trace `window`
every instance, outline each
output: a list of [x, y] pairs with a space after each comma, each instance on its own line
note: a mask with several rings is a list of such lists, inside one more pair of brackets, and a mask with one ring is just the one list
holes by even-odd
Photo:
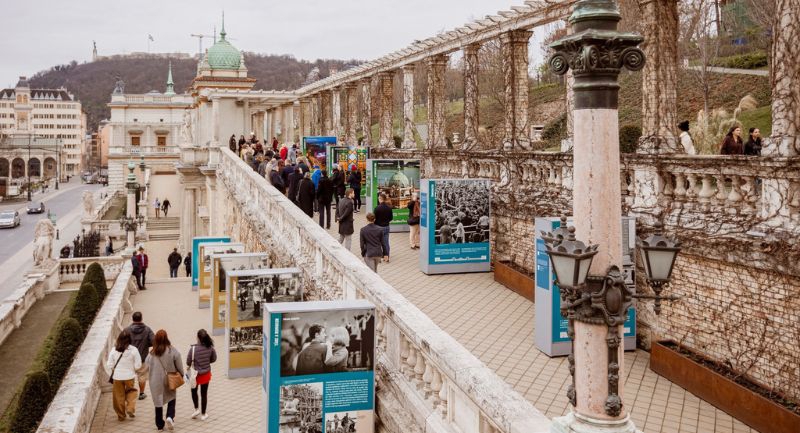
[[131, 138], [131, 145], [134, 146], [140, 146], [140, 138], [142, 138], [138, 135], [132, 135]]
[[160, 146], [166, 146], [167, 144], [167, 137], [164, 135], [158, 135], [157, 138], [157, 145]]

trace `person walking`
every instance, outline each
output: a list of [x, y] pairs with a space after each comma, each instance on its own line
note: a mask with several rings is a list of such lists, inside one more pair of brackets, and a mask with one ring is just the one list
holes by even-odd
[[283, 194], [286, 194], [286, 187], [280, 172], [280, 168], [278, 164], [274, 164], [271, 171], [269, 177], [271, 184], [279, 191]]
[[183, 262], [185, 269], [186, 277], [191, 277], [192, 273], [192, 263], [191, 252], [187, 252], [187, 254], [184, 259]]
[[334, 197], [337, 208], [341, 199], [345, 194], [345, 180], [343, 175], [339, 168], [335, 167], [332, 173], [331, 180], [334, 190]]
[[356, 213], [360, 212], [361, 202], [361, 173], [357, 170], [355, 165], [352, 165], [350, 173], [347, 179], [347, 182], [350, 188], [354, 189], [354, 212]]
[[155, 217], [158, 219], [160, 216], [161, 204], [158, 198], [156, 198], [153, 203], [153, 207], [155, 212]]
[[[166, 331], [160, 328], [155, 334], [152, 347], [146, 361], [149, 371], [149, 378], [151, 395], [155, 410], [155, 423], [158, 430], [162, 432], [165, 427], [169, 430], [174, 430], [174, 426], [176, 399], [176, 391], [171, 389], [168, 385], [168, 374], [177, 372], [184, 377], [184, 370], [181, 356], [178, 350], [172, 347]], [[164, 414], [164, 405], [168, 406]]]
[[138, 250], [139, 251], [138, 258], [141, 265], [141, 286], [140, 290], [146, 290], [146, 273], [149, 263], [148, 255], [146, 254], [143, 246], [140, 246]]
[[412, 198], [408, 205], [409, 215], [407, 222], [410, 227], [409, 238], [410, 249], [419, 249], [420, 233], [420, 203], [416, 193], [412, 193]]
[[276, 137], [273, 137], [272, 142], [272, 147], [273, 151], [277, 151], [278, 149], [279, 142]]
[[299, 206], [298, 203], [298, 195], [299, 187], [300, 183], [303, 178], [303, 173], [299, 167], [295, 167], [294, 172], [289, 176], [288, 197], [292, 202]]
[[288, 160], [293, 164], [295, 164], [297, 159], [297, 151], [298, 149], [296, 144], [292, 144], [290, 148], [288, 149], [287, 156]]
[[313, 210], [315, 198], [315, 189], [309, 173], [306, 173], [298, 185], [297, 200], [298, 205], [309, 217], [313, 218]]
[[161, 206], [162, 208], [163, 214], [165, 218], [168, 216], [168, 212], [171, 206], [171, 204], [168, 198], [167, 199], [166, 197]]
[[109, 256], [113, 255], [113, 242], [110, 236], [107, 236], [105, 247], [105, 256]]
[[319, 223], [322, 228], [330, 229], [331, 221], [331, 204], [333, 200], [334, 190], [333, 184], [330, 178], [328, 177], [327, 172], [322, 171], [316, 191], [316, 196], [319, 214]]
[[377, 273], [377, 268], [381, 258], [388, 261], [388, 254], [384, 239], [384, 228], [375, 224], [376, 218], [372, 212], [366, 214], [367, 225], [361, 228], [360, 233], [360, 244], [361, 254], [365, 262], [370, 269]]
[[[151, 328], [143, 323], [142, 318], [142, 313], [136, 310], [132, 316], [133, 323], [126, 328], [131, 337], [131, 344], [137, 349], [142, 360], [146, 360], [149, 349], [153, 344], [154, 334]], [[139, 392], [138, 399], [142, 400], [146, 398], [145, 390], [149, 371], [143, 362], [142, 367], [136, 370]]]
[[170, 278], [177, 278], [178, 270], [182, 262], [182, 258], [176, 247], [175, 247], [168, 257], [168, 261], [170, 272]]
[[679, 136], [680, 142], [683, 147], [685, 151], [688, 155], [695, 155], [696, 151], [694, 145], [693, 140], [689, 132], [690, 126], [689, 122], [690, 121], [686, 120], [678, 124], [678, 128], [681, 131]]
[[132, 274], [136, 279], [137, 286], [138, 290], [144, 290], [144, 287], [142, 283], [141, 264], [138, 254], [136, 250], [134, 250], [131, 258], [132, 270]]
[[345, 196], [338, 202], [336, 209], [336, 219], [339, 225], [338, 229], [339, 235], [339, 241], [347, 250], [351, 249], [352, 236], [354, 232], [354, 222], [353, 215], [354, 211], [353, 196], [354, 192], [352, 188], [348, 188], [345, 193]]
[[237, 153], [237, 141], [235, 135], [236, 134], [232, 134], [229, 140], [229, 148], [232, 152]]
[[762, 140], [760, 134], [760, 130], [757, 128], [750, 128], [749, 131], [748, 140], [745, 144], [744, 149], [744, 154], [751, 156], [760, 156], [762, 149]]
[[744, 148], [741, 136], [743, 130], [738, 126], [733, 126], [726, 135], [721, 146], [720, 153], [723, 155], [744, 155]]
[[[217, 356], [214, 346], [214, 342], [205, 329], [201, 329], [197, 331], [197, 343], [190, 347], [186, 362], [187, 368], [192, 368], [197, 372], [196, 381], [196, 386], [191, 388], [191, 395], [195, 411], [190, 418], [195, 419], [199, 416], [203, 422], [208, 418], [207, 410], [208, 396], [208, 390], [211, 378], [211, 368], [210, 364], [217, 360]], [[200, 400], [200, 404], [198, 406], [198, 400]], [[198, 396], [198, 387], [199, 389], [199, 399]]]
[[135, 385], [136, 371], [140, 369], [142, 365], [141, 357], [136, 347], [131, 345], [131, 334], [126, 328], [117, 337], [114, 350], [110, 351], [105, 366], [112, 382], [112, 404], [119, 421], [124, 421], [126, 417], [135, 418], [137, 391]]
[[381, 227], [384, 231], [385, 257], [385, 261], [389, 263], [390, 251], [389, 239], [390, 231], [390, 224], [393, 218], [393, 212], [391, 207], [386, 203], [388, 198], [384, 193], [380, 193], [378, 197], [379, 203], [374, 212], [376, 225]]

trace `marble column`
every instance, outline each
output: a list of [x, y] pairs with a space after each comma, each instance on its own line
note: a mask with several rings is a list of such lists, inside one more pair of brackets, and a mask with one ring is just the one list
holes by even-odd
[[342, 109], [341, 98], [341, 87], [337, 86], [332, 89], [332, 113], [333, 131], [333, 135], [337, 137], [338, 140], [341, 140], [343, 135], [342, 118], [341, 113]]
[[300, 114], [301, 109], [299, 101], [294, 101], [292, 105], [292, 128], [293, 142], [297, 142], [302, 135], [302, 125], [301, 121]]
[[181, 232], [181, 238], [183, 242], [183, 251], [188, 252], [192, 250], [192, 240], [195, 235], [196, 227], [196, 217], [197, 213], [196, 204], [196, 188], [192, 187], [186, 187], [184, 190], [182, 207]]
[[479, 116], [479, 67], [478, 52], [480, 48], [480, 44], [470, 44], [464, 48], [463, 53], [464, 99], [464, 140], [462, 144], [462, 149], [471, 149], [476, 147], [478, 140]]
[[212, 123], [211, 146], [219, 146], [219, 126], [220, 121], [219, 117], [220, 115], [219, 102], [219, 98], [213, 98], [211, 102], [212, 102]]
[[361, 78], [361, 111], [360, 115], [362, 132], [364, 136], [364, 143], [371, 145], [374, 143], [372, 133], [372, 127], [371, 116], [372, 118], [371, 93], [372, 77]]
[[357, 96], [358, 84], [357, 82], [350, 82], [345, 85], [346, 113], [346, 122], [345, 141], [347, 145], [355, 146], [358, 142], [358, 136], [357, 132], [358, 126], [358, 100]]
[[285, 130], [285, 140], [288, 144], [294, 142], [295, 137], [294, 124], [294, 107], [292, 103], [288, 105], [284, 106], [284, 113], [285, 113], [283, 129]]
[[503, 148], [507, 150], [516, 149], [524, 150], [530, 148], [530, 142], [528, 130], [528, 109], [529, 103], [528, 78], [528, 44], [533, 32], [525, 30], [514, 30], [502, 34], [500, 38], [501, 42], [501, 49], [502, 65], [505, 87], [504, 95], [505, 103], [505, 136]]
[[379, 126], [380, 132], [379, 147], [394, 147], [393, 136], [393, 110], [394, 106], [393, 91], [393, 85], [394, 71], [386, 71], [379, 73], [379, 107], [380, 113]]
[[250, 105], [249, 100], [243, 100], [243, 123], [245, 131], [249, 134], [252, 133], [257, 133], [253, 128], [251, 115], [250, 110]]
[[305, 97], [299, 100], [300, 107], [299, 110], [300, 136], [298, 140], [299, 142], [303, 137], [311, 135], [310, 126], [310, 115], [309, 111], [311, 104], [309, 98]]
[[321, 104], [321, 120], [322, 130], [320, 135], [333, 135], [333, 124], [331, 120], [333, 111], [332, 104], [332, 92], [329, 90], [322, 91]]
[[277, 125], [278, 125], [277, 121], [278, 117], [278, 107], [274, 107], [270, 112], [270, 137], [269, 141], [271, 142], [273, 137], [277, 138], [278, 134]]
[[446, 67], [449, 59], [447, 55], [436, 55], [426, 59], [427, 69], [427, 97], [428, 119], [428, 134], [427, 149], [440, 149], [446, 147], [445, 126], [446, 101], [445, 96], [445, 77]]
[[319, 126], [319, 108], [320, 100], [319, 95], [315, 94], [310, 97], [309, 114], [310, 122], [309, 135], [315, 136], [319, 134], [320, 127]]
[[404, 131], [402, 148], [416, 148], [416, 143], [414, 139], [414, 110], [415, 106], [414, 81], [415, 65], [412, 64], [402, 67], [403, 77], [403, 125]]
[[763, 153], [778, 156], [797, 156], [800, 152], [800, 94], [798, 78], [798, 72], [800, 68], [800, 21], [800, 4], [795, 0], [776, 0], [775, 5], [776, 14], [773, 18], [773, 25], [772, 32], [774, 39], [772, 46], [771, 77], [772, 103], [772, 123], [771, 144], [765, 148]]

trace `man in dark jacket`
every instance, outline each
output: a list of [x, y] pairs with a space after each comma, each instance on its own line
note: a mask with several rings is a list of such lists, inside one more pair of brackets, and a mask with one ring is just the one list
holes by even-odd
[[319, 223], [321, 227], [330, 229], [331, 219], [331, 205], [334, 193], [334, 188], [331, 179], [327, 176], [327, 172], [321, 171], [320, 177], [316, 193], [316, 197], [318, 205], [319, 217]]
[[299, 186], [300, 181], [303, 179], [303, 174], [299, 167], [289, 176], [288, 198], [294, 203], [298, 204], [297, 198], [298, 194]]
[[380, 193], [378, 199], [380, 204], [374, 209], [375, 217], [375, 224], [384, 229], [384, 242], [386, 246], [385, 256], [387, 256], [385, 260], [388, 264], [390, 253], [389, 239], [390, 231], [390, 224], [393, 218], [392, 208], [386, 203], [388, 198], [384, 193]]
[[301, 181], [299, 182], [297, 190], [297, 204], [308, 216], [313, 218], [313, 210], [315, 198], [315, 189], [309, 173], [306, 173]]
[[374, 213], [367, 213], [366, 217], [368, 224], [360, 229], [360, 242], [361, 254], [365, 262], [370, 269], [377, 273], [377, 268], [381, 258], [388, 259], [388, 255], [386, 246], [383, 240], [383, 228], [375, 224], [376, 219]]
[[360, 171], [358, 171], [355, 166], [351, 166], [351, 171], [347, 179], [347, 184], [348, 182], [350, 188], [354, 189], [354, 212], [360, 212], [361, 202], [361, 180], [362, 180]]
[[[135, 346], [143, 360], [147, 358], [148, 350], [152, 345], [154, 336], [153, 330], [142, 322], [142, 313], [137, 311], [133, 313], [132, 318], [133, 322], [127, 329], [131, 336], [131, 345]], [[146, 396], [144, 391], [148, 377], [148, 366], [142, 361], [142, 367], [136, 371], [139, 385], [139, 400], [143, 400]]]
[[281, 172], [281, 176], [284, 182], [285, 187], [288, 187], [290, 183], [289, 179], [292, 173], [293, 174], [294, 173], [296, 169], [296, 165], [292, 162], [291, 164], [287, 161], [285, 166]]
[[172, 253], [168, 257], [168, 262], [170, 270], [170, 278], [177, 278], [178, 269], [182, 262], [182, 256], [178, 253], [177, 248], [174, 248]]
[[143, 245], [138, 248], [139, 253], [137, 257], [141, 265], [141, 286], [140, 290], [146, 290], [146, 272], [149, 265], [149, 259], [147, 254], [146, 254]]
[[333, 169], [331, 178], [332, 184], [334, 188], [335, 195], [334, 196], [337, 208], [340, 200], [344, 196], [345, 192], [345, 181], [344, 177], [338, 167]]
[[134, 250], [131, 258], [132, 270], [132, 275], [136, 278], [137, 286], [138, 290], [143, 290], [142, 279], [142, 274], [141, 269], [142, 271], [141, 263], [139, 259], [137, 251]]
[[328, 348], [325, 343], [327, 335], [324, 327], [314, 323], [309, 329], [309, 333], [310, 343], [298, 354], [296, 368], [296, 375], [322, 374], [324, 371], [325, 361]]
[[354, 193], [352, 189], [347, 189], [344, 197], [339, 202], [336, 209], [336, 219], [339, 224], [338, 230], [339, 234], [339, 242], [348, 250], [350, 250], [352, 234], [354, 233], [353, 204], [352, 198]]
[[286, 190], [284, 182], [278, 170], [279, 170], [277, 163], [275, 163], [269, 176], [271, 184], [279, 191], [283, 194], [285, 194]]
[[192, 274], [192, 265], [191, 252], [188, 252], [186, 257], [185, 257], [183, 262], [185, 267], [185, 269], [186, 277], [190, 277]]

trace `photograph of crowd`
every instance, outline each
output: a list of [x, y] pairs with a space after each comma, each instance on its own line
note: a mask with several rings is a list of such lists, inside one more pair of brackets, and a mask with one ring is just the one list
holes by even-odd
[[231, 328], [229, 335], [229, 352], [261, 351], [263, 347], [263, 330], [261, 326], [249, 327]]
[[489, 242], [490, 224], [490, 200], [489, 181], [475, 180], [449, 180], [436, 182], [435, 210], [435, 244], [456, 244]]
[[233, 296], [237, 303], [237, 318], [239, 322], [251, 320], [259, 320], [261, 316], [261, 303], [302, 301], [302, 291], [299, 274], [276, 274], [263, 276], [239, 276]]
[[325, 414], [325, 433], [361, 433], [374, 431], [372, 411], [346, 411], [342, 412], [329, 412]]
[[397, 160], [395, 161], [376, 161], [374, 167], [375, 167], [377, 183], [377, 195], [384, 194], [389, 198], [387, 204], [394, 209], [405, 209], [410, 201], [413, 193], [419, 193], [420, 168], [419, 161], [409, 161]]
[[271, 263], [268, 255], [264, 254], [263, 256], [240, 257], [234, 258], [226, 258], [220, 267], [219, 288], [219, 292], [223, 293], [226, 292], [227, 279], [226, 270], [234, 271], [243, 270], [250, 270], [267, 269], [271, 268]]
[[280, 391], [280, 433], [323, 433], [322, 424], [322, 410], [323, 382], [281, 386]]
[[287, 313], [283, 315], [281, 338], [281, 377], [328, 373], [372, 370], [374, 366], [375, 319], [373, 310], [358, 309], [307, 313]]

